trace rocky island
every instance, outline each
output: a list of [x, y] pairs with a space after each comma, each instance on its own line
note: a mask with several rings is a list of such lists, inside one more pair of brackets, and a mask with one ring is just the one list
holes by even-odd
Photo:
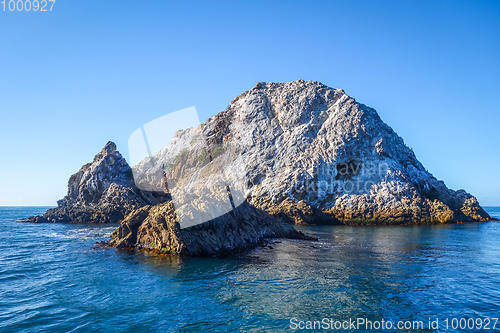
[[400, 136], [380, 118], [375, 110], [356, 101], [342, 90], [330, 88], [318, 82], [300, 80], [287, 83], [259, 83], [253, 88], [235, 98], [225, 110], [210, 118], [200, 126], [178, 131], [170, 144], [130, 169], [112, 141], [88, 164], [69, 179], [67, 196], [58, 202], [58, 207], [47, 211], [44, 215], [28, 218], [30, 222], [79, 222], [120, 223], [110, 243], [118, 247], [150, 249], [163, 253], [194, 255], [209, 255], [232, 252], [254, 246], [269, 238], [283, 237], [304, 239], [308, 237], [294, 229], [290, 224], [409, 224], [484, 221], [491, 219], [474, 197], [463, 190], [453, 191], [426, 170]]

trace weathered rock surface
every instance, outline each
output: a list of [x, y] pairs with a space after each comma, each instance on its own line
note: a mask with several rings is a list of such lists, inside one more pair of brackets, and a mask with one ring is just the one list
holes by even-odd
[[234, 253], [254, 247], [272, 238], [312, 239], [295, 230], [292, 226], [266, 213], [251, 206], [246, 202], [238, 206], [235, 210], [202, 224], [181, 229], [178, 218], [179, 210], [175, 209], [172, 201], [154, 206], [145, 206], [129, 214], [113, 234], [111, 244], [119, 248], [131, 248], [149, 250], [161, 254], [168, 254], [196, 256], [208, 256]]
[[177, 132], [171, 144], [134, 167], [135, 182], [130, 168], [111, 142], [88, 164], [69, 179], [67, 196], [58, 202], [58, 207], [47, 211], [43, 216], [31, 217], [27, 221], [40, 222], [119, 222], [135, 210], [171, 199], [181, 229], [200, 223], [217, 220], [247, 202], [281, 221], [309, 224], [328, 223], [369, 224], [436, 223], [466, 221], [482, 221], [491, 219], [474, 197], [463, 190], [455, 191], [449, 189], [424, 168], [413, 152], [393, 130], [382, 121], [375, 110], [357, 102], [342, 90], [327, 87], [318, 82], [300, 80], [287, 83], [259, 83], [252, 89], [235, 98], [226, 110], [208, 119], [205, 124]]
[[[232, 192], [242, 194], [253, 206], [285, 220], [300, 223], [396, 224], [405, 223], [436, 223], [466, 221], [483, 221], [491, 219], [474, 197], [463, 190], [453, 191], [427, 171], [417, 159], [414, 153], [392, 129], [382, 121], [375, 110], [357, 102], [340, 89], [332, 89], [318, 82], [300, 80], [288, 83], [263, 83], [235, 98], [226, 110], [208, 119], [206, 123], [195, 128], [179, 131], [170, 145], [133, 168], [138, 186], [161, 187], [162, 165], [168, 165], [167, 178], [173, 198], [199, 197], [206, 186], [219, 187], [218, 182], [230, 187]], [[181, 206], [185, 203], [181, 198], [174, 206]], [[239, 204], [245, 200], [234, 200]]]
[[77, 223], [117, 223], [132, 211], [146, 205], [159, 203], [159, 198], [150, 193], [139, 190], [135, 185], [130, 167], [126, 161], [116, 149], [116, 145], [112, 142], [108, 142], [102, 150], [94, 158], [93, 162], [85, 165], [76, 173], [71, 176], [68, 182], [68, 191], [66, 196], [58, 202], [58, 207], [49, 210], [41, 216], [29, 217], [25, 222], [54, 222]]

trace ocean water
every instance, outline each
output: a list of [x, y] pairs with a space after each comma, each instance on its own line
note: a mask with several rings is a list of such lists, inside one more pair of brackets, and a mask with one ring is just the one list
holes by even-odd
[[[224, 258], [185, 258], [150, 256], [146, 253], [95, 247], [95, 242], [107, 239], [116, 225], [79, 225], [14, 223], [16, 219], [45, 212], [46, 207], [1, 207], [0, 214], [0, 332], [163, 332], [290, 331], [308, 325], [307, 321], [326, 321], [329, 325], [362, 319], [372, 322], [372, 327], [384, 320], [386, 329], [371, 329], [367, 324], [339, 331], [348, 332], [475, 332], [500, 330], [500, 322], [492, 330], [495, 319], [500, 317], [500, 222], [415, 226], [298, 226], [304, 232], [319, 237], [318, 242], [287, 240], [243, 254]], [[408, 325], [406, 321], [422, 321], [425, 328], [387, 329], [387, 323]], [[487, 207], [488, 212], [500, 219], [500, 207]], [[437, 319], [439, 327], [429, 328], [429, 322]]]

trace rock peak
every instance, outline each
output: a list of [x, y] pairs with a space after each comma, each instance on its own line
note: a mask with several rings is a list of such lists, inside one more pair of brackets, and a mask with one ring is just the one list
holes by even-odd
[[108, 141], [102, 150], [102, 151], [105, 155], [112, 154], [117, 150], [116, 144], [114, 142], [110, 141]]
[[95, 156], [93, 161], [82, 166], [80, 170], [71, 176], [68, 182], [68, 191], [66, 196], [58, 202], [58, 207], [47, 211], [43, 216], [31, 217], [32, 222], [96, 222], [100, 223], [105, 222], [116, 223], [123, 219], [126, 214], [133, 210], [146, 205], [157, 203], [152, 196], [138, 190], [134, 184], [131, 168], [119, 152], [114, 142], [109, 141], [99, 153]]

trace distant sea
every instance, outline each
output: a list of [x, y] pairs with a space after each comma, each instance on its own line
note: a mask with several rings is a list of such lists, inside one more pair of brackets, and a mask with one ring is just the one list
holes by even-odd
[[[117, 225], [83, 225], [14, 223], [16, 219], [43, 213], [48, 207], [0, 207], [0, 332], [162, 332], [291, 331], [319, 320], [331, 324], [359, 320], [390, 323], [422, 321], [424, 329], [367, 329], [363, 325], [358, 331], [348, 327], [341, 332], [372, 332], [495, 332], [484, 328], [488, 318], [500, 318], [500, 222], [413, 226], [297, 226], [304, 232], [319, 238], [318, 242], [286, 240], [242, 254], [224, 258], [184, 258], [151, 256], [146, 253], [94, 247], [95, 242], [107, 239]], [[500, 207], [485, 207], [492, 216], [500, 218]], [[439, 329], [429, 329], [428, 323], [438, 319]], [[489, 319], [492, 329], [494, 319]], [[495, 328], [500, 331], [500, 321]], [[469, 328], [460, 329], [465, 323]]]

